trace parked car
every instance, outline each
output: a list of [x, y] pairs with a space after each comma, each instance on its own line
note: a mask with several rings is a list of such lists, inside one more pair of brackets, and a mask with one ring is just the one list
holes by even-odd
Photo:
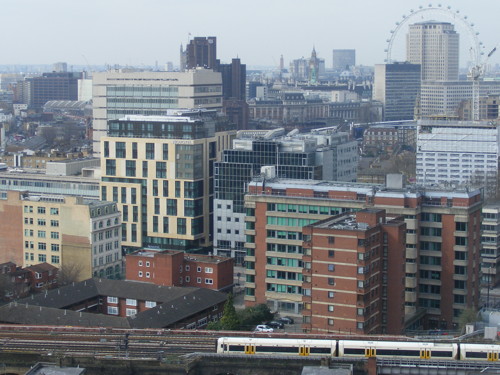
[[257, 325], [254, 331], [257, 332], [272, 332], [275, 330], [267, 325]]
[[280, 329], [284, 328], [284, 324], [282, 322], [276, 321], [268, 321], [270, 322], [266, 322], [265, 324], [270, 327], [276, 329]]
[[294, 323], [294, 319], [290, 317], [286, 316], [284, 317], [282, 317], [278, 319], [278, 321], [284, 324], [292, 324]]

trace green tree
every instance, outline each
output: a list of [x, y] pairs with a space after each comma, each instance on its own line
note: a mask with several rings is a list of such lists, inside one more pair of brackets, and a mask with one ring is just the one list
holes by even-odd
[[477, 320], [477, 311], [473, 308], [469, 308], [462, 311], [459, 317], [459, 326], [460, 332], [464, 332], [466, 324], [474, 322], [478, 321]]
[[240, 326], [240, 321], [234, 306], [233, 295], [230, 293], [224, 307], [223, 315], [220, 321], [220, 330], [238, 330]]

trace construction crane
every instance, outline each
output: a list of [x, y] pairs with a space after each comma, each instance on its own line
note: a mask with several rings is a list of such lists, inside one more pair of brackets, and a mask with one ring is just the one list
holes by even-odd
[[496, 50], [498, 45], [488, 53], [488, 54], [485, 60], [481, 63], [480, 61], [476, 64], [471, 67], [468, 75], [472, 82], [472, 121], [479, 121], [480, 117], [480, 90], [479, 83], [481, 78], [484, 74], [486, 65], [490, 57], [494, 54]]

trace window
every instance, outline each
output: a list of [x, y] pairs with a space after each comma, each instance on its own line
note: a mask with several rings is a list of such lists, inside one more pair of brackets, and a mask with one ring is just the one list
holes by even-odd
[[126, 156], [126, 149], [125, 142], [116, 142], [115, 145], [115, 154], [116, 158], [125, 158]]
[[38, 250], [46, 250], [46, 243], [40, 242], [38, 244]]
[[329, 257], [331, 258], [335, 256], [335, 251], [333, 250], [329, 250], [328, 253], [328, 257]]
[[38, 219], [37, 222], [38, 225], [41, 226], [45, 226], [46, 224], [46, 220], [44, 219]]
[[146, 278], [150, 278], [150, 272], [146, 272]]
[[334, 298], [335, 294], [335, 292], [333, 291], [328, 291], [328, 298]]
[[335, 271], [335, 265], [333, 264], [328, 264], [328, 271], [333, 272]]
[[141, 271], [138, 272], [138, 277], [143, 277], [143, 272]]
[[37, 234], [38, 236], [38, 238], [46, 238], [46, 232], [44, 231], [39, 230]]
[[167, 169], [166, 164], [166, 162], [156, 162], [156, 178], [166, 178]]
[[55, 252], [59, 252], [59, 244], [51, 244], [51, 251]]
[[50, 208], [50, 214], [53, 215], [58, 215], [59, 213], [59, 209], [57, 208]]
[[35, 278], [37, 279], [41, 279], [42, 278], [42, 274], [37, 272], [35, 272]]
[[51, 232], [51, 238], [54, 239], [59, 239], [59, 232]]
[[205, 267], [205, 273], [213, 273], [213, 268], [211, 267]]
[[61, 257], [57, 256], [52, 255], [51, 258], [51, 263], [55, 264], [59, 264], [60, 262], [60, 258]]
[[145, 265], [147, 266], [145, 267], [150, 267], [150, 262], [148, 261], [146, 261]]
[[126, 160], [126, 176], [133, 177], [137, 176], [136, 175], [136, 164], [135, 160]]
[[335, 237], [331, 236], [328, 237], [328, 242], [329, 244], [333, 244], [335, 241]]
[[335, 279], [333, 278], [328, 278], [328, 284], [331, 285], [335, 285]]
[[107, 308], [109, 316], [110, 315], [118, 315], [118, 307], [114, 306], [108, 306]]
[[137, 314], [137, 309], [131, 309], [127, 308], [126, 311], [126, 316], [132, 316]]
[[205, 284], [207, 284], [212, 285], [213, 283], [213, 279], [206, 278], [205, 280]]
[[334, 324], [334, 319], [329, 318], [328, 320], [328, 324], [329, 326], [333, 326]]
[[158, 304], [154, 301], [145, 301], [145, 307], [148, 308], [152, 308], [156, 306]]
[[39, 254], [38, 257], [38, 261], [42, 263], [42, 262], [46, 262], [46, 255], [44, 254]]
[[201, 283], [202, 280], [199, 276], [197, 279], [197, 283]]
[[40, 214], [45, 214], [46, 212], [46, 211], [45, 207], [38, 207], [37, 209], [37, 213]]
[[201, 272], [202, 270], [202, 269], [199, 265], [197, 268], [197, 272]]
[[107, 298], [107, 303], [117, 304], [118, 303], [118, 299], [117, 297], [113, 297], [109, 296]]
[[57, 220], [51, 220], [50, 223], [51, 227], [59, 227], [59, 221]]
[[185, 271], [188, 272], [186, 271], [190, 271], [190, 266], [188, 265], [185, 266]]
[[190, 282], [190, 276], [186, 276], [185, 279], [185, 280], [187, 283]]
[[333, 312], [334, 310], [334, 305], [328, 305], [328, 310], [329, 312]]

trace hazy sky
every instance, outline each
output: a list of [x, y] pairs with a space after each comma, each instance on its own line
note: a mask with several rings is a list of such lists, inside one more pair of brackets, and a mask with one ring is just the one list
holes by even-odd
[[[179, 65], [179, 46], [186, 43], [189, 36], [217, 36], [218, 57], [225, 63], [233, 57], [239, 56], [246, 65], [278, 65], [282, 53], [287, 67], [290, 60], [309, 55], [314, 44], [319, 57], [325, 58], [327, 67], [331, 67], [331, 49], [356, 48], [357, 64], [370, 65], [384, 62], [390, 30], [396, 28], [396, 22], [403, 20], [402, 15], [430, 4], [437, 6], [439, 2], [393, 0], [190, 0], [0, 0], [0, 64], [49, 64], [60, 61], [78, 65], [92, 64], [153, 65], [157, 62], [161, 67], [167, 60]], [[452, 0], [441, 3], [443, 8], [452, 7], [473, 22], [487, 53], [500, 41], [500, 0]], [[397, 33], [393, 57], [404, 56], [403, 44], [407, 27]], [[439, 14], [423, 13], [411, 20], [435, 19], [453, 22], [452, 18]], [[470, 43], [460, 26], [461, 41], [466, 52]], [[489, 60], [493, 64], [500, 63], [500, 50]]]

